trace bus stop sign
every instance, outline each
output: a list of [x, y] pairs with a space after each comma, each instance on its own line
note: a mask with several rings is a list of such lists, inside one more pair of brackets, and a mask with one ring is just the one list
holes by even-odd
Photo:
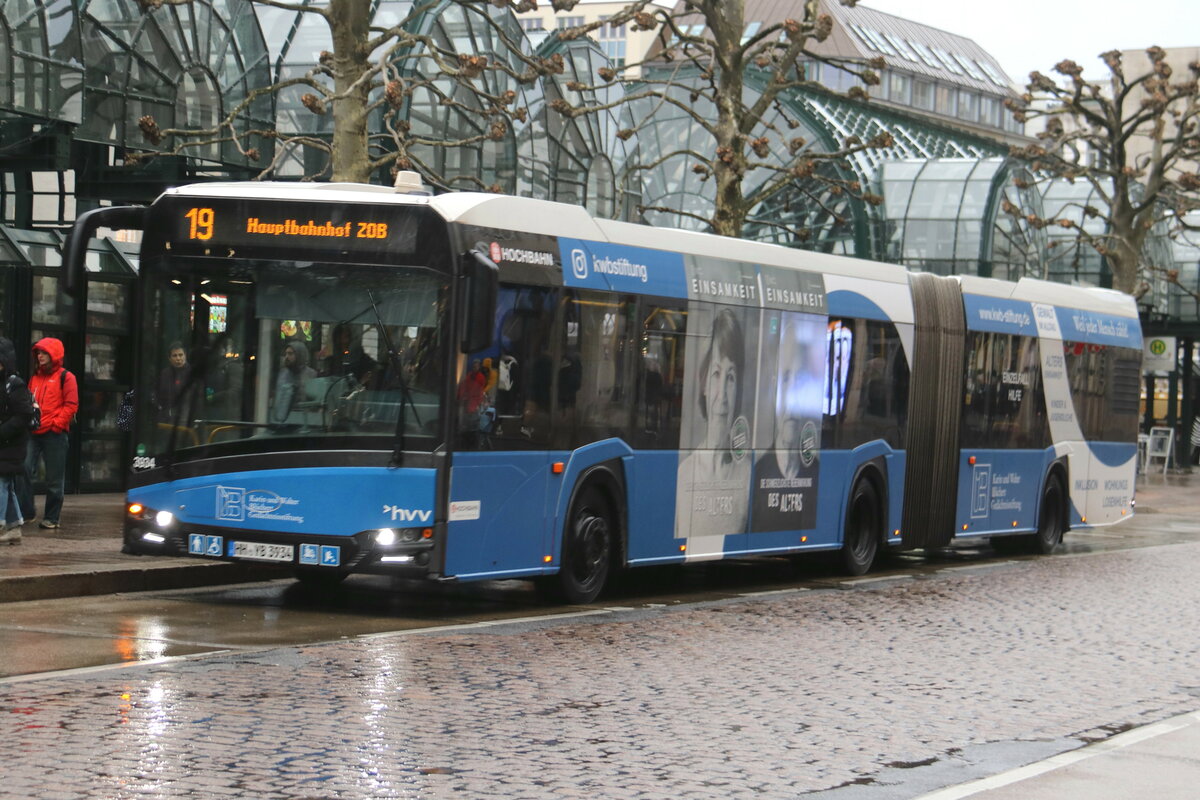
[[1143, 359], [1143, 371], [1147, 373], [1156, 372], [1173, 372], [1176, 365], [1176, 337], [1152, 337], [1145, 340]]

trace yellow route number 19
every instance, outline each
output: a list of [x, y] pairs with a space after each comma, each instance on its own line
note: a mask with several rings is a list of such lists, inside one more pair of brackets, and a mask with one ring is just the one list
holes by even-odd
[[208, 240], [213, 236], [214, 212], [212, 208], [192, 208], [184, 215], [190, 222], [189, 239]]

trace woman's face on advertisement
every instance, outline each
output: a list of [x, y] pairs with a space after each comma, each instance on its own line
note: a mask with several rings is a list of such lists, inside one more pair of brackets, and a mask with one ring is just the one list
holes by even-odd
[[714, 349], [706, 380], [706, 399], [708, 418], [709, 443], [713, 444], [727, 440], [736, 410], [737, 382], [739, 378], [736, 367], [732, 359], [718, 349]]

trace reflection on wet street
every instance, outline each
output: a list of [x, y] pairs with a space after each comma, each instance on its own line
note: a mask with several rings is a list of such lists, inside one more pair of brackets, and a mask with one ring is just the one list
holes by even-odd
[[[514, 580], [462, 584], [401, 581], [379, 576], [355, 575], [336, 588], [318, 590], [287, 580], [231, 586], [5, 604], [0, 636], [5, 656], [0, 662], [0, 678], [54, 671], [336, 640], [390, 632], [579, 613], [586, 607], [555, 605], [543, 599], [531, 582]], [[591, 609], [652, 607], [708, 603], [743, 596], [778, 592], [867, 589], [901, 581], [936, 579], [939, 575], [1002, 569], [1037, 556], [998, 554], [985, 539], [959, 541], [949, 548], [882, 555], [870, 575], [851, 580], [838, 572], [837, 559], [828, 554], [757, 558], [630, 570], [616, 577], [606, 594]], [[1200, 539], [1200, 525], [1187, 515], [1143, 514], [1120, 526], [1068, 534], [1059, 553], [1049, 558], [1071, 558], [1109, 551], [1168, 545]]]

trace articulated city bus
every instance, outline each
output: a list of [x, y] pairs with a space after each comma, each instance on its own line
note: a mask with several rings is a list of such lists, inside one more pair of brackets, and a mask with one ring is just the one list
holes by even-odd
[[144, 230], [136, 304], [140, 324], [125, 545], [128, 552], [286, 564], [301, 581], [332, 583], [355, 571], [452, 581], [533, 578], [571, 602], [591, 602], [615, 569], [756, 555], [832, 551], [853, 575], [867, 571], [881, 548], [940, 548], [956, 537], [991, 537], [995, 543], [1049, 553], [1067, 530], [1117, 522], [1133, 512], [1141, 339], [1135, 304], [1121, 293], [1041, 282], [911, 274], [900, 267], [702, 234], [596, 219], [579, 207], [517, 197], [466, 193], [435, 196], [361, 185], [243, 183], [188, 186], [168, 191], [147, 208], [99, 209], [80, 218], [69, 246], [67, 283], [77, 287], [85, 242], [98, 226]]

